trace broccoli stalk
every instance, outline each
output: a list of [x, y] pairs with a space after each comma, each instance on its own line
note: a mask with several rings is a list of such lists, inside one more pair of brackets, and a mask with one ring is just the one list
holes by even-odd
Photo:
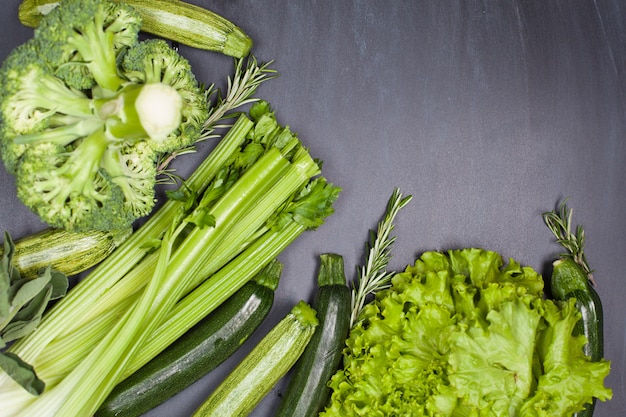
[[97, 105], [97, 112], [106, 122], [108, 132], [115, 137], [127, 140], [141, 140], [147, 138], [158, 141], [164, 140], [181, 124], [183, 102], [182, 97], [173, 87], [162, 83], [152, 83], [141, 85], [134, 85], [124, 90], [113, 99], [105, 100]]
[[[70, 89], [57, 78], [35, 66], [31, 66], [25, 61], [25, 71], [20, 71], [19, 79], [14, 80], [18, 85], [7, 87], [15, 89], [16, 93], [15, 100], [11, 103], [15, 104], [14, 113], [18, 118], [26, 117], [38, 111], [38, 109], [62, 109], [63, 114], [81, 117], [87, 117], [91, 114], [90, 105], [90, 101], [82, 92]], [[46, 113], [42, 113], [42, 118], [49, 115]]]
[[[162, 83], [154, 83], [142, 85], [131, 85], [113, 97], [93, 100], [85, 99], [74, 105], [76, 118], [56, 118], [57, 122], [64, 122], [60, 126], [33, 133], [15, 136], [14, 143], [20, 145], [34, 143], [38, 141], [55, 143], [66, 145], [79, 138], [84, 137], [100, 129], [105, 129], [111, 139], [103, 139], [106, 144], [144, 140], [147, 138], [158, 141], [164, 140], [181, 124], [183, 102], [182, 97], [173, 87]], [[39, 100], [38, 108], [51, 107], [55, 106], [49, 97]], [[17, 92], [24, 99], [18, 103], [28, 102], [26, 95], [34, 92], [30, 89]], [[58, 94], [52, 96], [64, 99], [69, 99], [67, 92], [59, 89]], [[40, 79], [45, 82], [45, 76]]]
[[96, 82], [101, 87], [113, 91], [117, 91], [125, 81], [117, 74], [116, 52], [114, 45], [114, 32], [103, 29], [103, 16], [97, 13], [94, 20], [88, 24], [81, 27], [82, 33], [74, 35], [68, 37], [65, 46], [73, 49], [73, 53], [79, 54]]
[[154, 207], [157, 163], [160, 157], [191, 146], [199, 139], [208, 115], [208, 105], [205, 93], [198, 83], [188, 62], [165, 42], [160, 40], [137, 41], [141, 18], [126, 4], [103, 0], [65, 0], [45, 17], [30, 40], [13, 50], [0, 69], [0, 82], [4, 87], [0, 95], [0, 149], [7, 170], [16, 177], [18, 197], [49, 225], [70, 230], [112, 230], [127, 227], [136, 219], [148, 215]]

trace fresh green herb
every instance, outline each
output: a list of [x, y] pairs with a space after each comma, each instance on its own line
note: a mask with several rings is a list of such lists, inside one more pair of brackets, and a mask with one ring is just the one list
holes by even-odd
[[566, 204], [567, 199], [559, 205], [558, 210], [543, 213], [543, 219], [549, 229], [555, 237], [558, 243], [566, 249], [566, 253], [561, 254], [561, 256], [571, 258], [582, 267], [591, 283], [595, 285], [591, 268], [589, 267], [584, 250], [585, 242], [585, 233], [582, 226], [577, 226], [573, 232], [572, 221], [573, 210], [568, 208]]
[[399, 189], [395, 189], [388, 202], [384, 218], [378, 225], [377, 232], [370, 235], [370, 240], [366, 247], [366, 264], [359, 269], [359, 275], [357, 284], [353, 287], [352, 294], [350, 323], [352, 327], [357, 321], [359, 315], [367, 301], [369, 296], [374, 293], [389, 286], [389, 281], [394, 274], [386, 270], [388, 264], [391, 258], [391, 247], [395, 241], [395, 237], [390, 236], [394, 228], [394, 222], [398, 212], [410, 202], [412, 196], [403, 197]]
[[[253, 55], [247, 58], [235, 60], [235, 67], [233, 76], [229, 77], [226, 93], [223, 97], [220, 90], [213, 83], [205, 89], [206, 101], [212, 104], [209, 108], [207, 117], [203, 124], [202, 131], [197, 142], [220, 137], [216, 133], [217, 129], [230, 127], [230, 125], [223, 123], [225, 119], [235, 119], [239, 115], [234, 110], [243, 106], [255, 103], [259, 101], [255, 95], [260, 84], [265, 81], [278, 77], [277, 72], [269, 67], [274, 62], [259, 63]], [[195, 145], [179, 149], [162, 156], [157, 165], [158, 174], [169, 174], [168, 165], [177, 157], [184, 154], [195, 152]]]
[[[0, 263], [0, 349], [5, 349], [8, 343], [26, 336], [36, 329], [50, 301], [61, 298], [66, 294], [68, 287], [68, 281], [67, 276], [49, 267], [41, 269], [38, 275], [34, 277], [24, 278], [14, 265], [13, 260], [15, 246], [8, 232], [5, 232], [4, 249]], [[13, 353], [0, 352], [0, 367], [26, 390], [32, 394], [39, 395], [43, 390], [44, 384], [37, 376], [32, 367]]]

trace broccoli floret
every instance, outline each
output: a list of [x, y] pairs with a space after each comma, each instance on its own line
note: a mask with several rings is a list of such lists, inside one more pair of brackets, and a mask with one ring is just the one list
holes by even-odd
[[[92, 116], [91, 101], [83, 92], [69, 87], [56, 77], [40, 56], [34, 42], [31, 40], [15, 48], [6, 59], [0, 72], [0, 83], [3, 87], [0, 93], [0, 99], [3, 104], [0, 110], [0, 117], [4, 137], [11, 137], [69, 125], [68, 120], [87, 120]], [[1, 150], [9, 172], [15, 172], [15, 163], [26, 147], [8, 140], [2, 140]]]
[[124, 3], [94, 0], [63, 0], [62, 7], [56, 7], [41, 21], [34, 35], [34, 39], [41, 44], [40, 49], [53, 68], [58, 77], [74, 87], [82, 89], [91, 88], [97, 84], [100, 88], [111, 91], [116, 91], [125, 82], [118, 72], [117, 60], [125, 49], [137, 43], [141, 23], [141, 19], [134, 9]]
[[158, 144], [158, 149], [162, 152], [169, 152], [189, 146], [197, 140], [207, 116], [208, 106], [206, 98], [201, 90], [190, 65], [188, 61], [181, 56], [164, 41], [159, 39], [150, 39], [134, 45], [125, 55], [122, 64], [122, 68], [126, 77], [134, 83], [162, 83], [172, 86], [181, 96], [183, 100], [183, 106], [181, 112], [182, 119], [180, 125], [164, 140]]
[[139, 20], [133, 10], [122, 4], [106, 0], [62, 0], [52, 12], [43, 18], [32, 39], [14, 49], [0, 68], [0, 81], [3, 87], [0, 97], [0, 151], [7, 170], [15, 176], [19, 198], [49, 225], [72, 230], [109, 230], [128, 226], [135, 220], [150, 213], [154, 206], [157, 177], [157, 161], [162, 157], [193, 145], [199, 138], [208, 113], [208, 105], [205, 94], [192, 72], [190, 64], [164, 41], [148, 40], [140, 42], [137, 36]]
[[93, 166], [87, 167], [81, 159], [90, 149], [89, 145], [79, 147], [76, 152], [68, 153], [62, 145], [44, 142], [28, 148], [20, 160], [16, 173], [17, 194], [20, 199], [52, 227], [82, 230], [82, 225], [88, 225], [91, 230], [113, 230], [120, 227], [127, 227], [134, 219], [130, 211], [126, 209], [124, 194], [120, 188], [114, 186], [106, 172]]

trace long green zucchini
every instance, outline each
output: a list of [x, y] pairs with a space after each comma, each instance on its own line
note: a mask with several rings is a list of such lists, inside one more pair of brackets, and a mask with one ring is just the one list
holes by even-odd
[[292, 309], [252, 350], [194, 413], [191, 417], [240, 417], [247, 416], [276, 383], [281, 378], [285, 375], [298, 359], [309, 342], [318, 324], [315, 310], [303, 301], [299, 301]]
[[[219, 52], [237, 58], [247, 57], [253, 43], [243, 30], [227, 19], [207, 9], [185, 2], [177, 0], [122, 0], [133, 7], [142, 17], [142, 25], [141, 29], [145, 32], [192, 47]], [[18, 14], [19, 19], [22, 24], [29, 27], [37, 27], [42, 16], [48, 13], [58, 5], [59, 0], [23, 0], [19, 7]]]
[[321, 262], [318, 278], [318, 290], [312, 307], [317, 311], [318, 317], [320, 323], [301, 357], [296, 364], [285, 394], [282, 399], [276, 417], [308, 417], [317, 416], [324, 407], [330, 391], [327, 384], [333, 374], [337, 371], [350, 327], [351, 299], [351, 294], [346, 282], [344, 271], [343, 259], [340, 255], [332, 254], [322, 254], [320, 258]]
[[575, 335], [584, 334], [587, 339], [587, 343], [583, 348], [585, 354], [595, 361], [603, 359], [604, 352], [603, 331], [603, 314], [601, 301], [596, 291], [588, 282], [587, 275], [575, 261], [569, 258], [560, 258], [553, 263], [553, 270], [550, 285], [551, 291], [554, 298], [560, 300], [576, 299], [576, 307], [581, 313], [581, 319], [573, 330]]
[[[593, 286], [594, 281], [584, 251], [585, 236], [583, 227], [579, 225], [574, 233], [572, 229], [571, 220], [572, 213], [563, 201], [558, 210], [543, 213], [544, 221], [557, 240], [557, 242], [568, 251], [553, 262], [553, 269], [550, 284], [553, 299], [566, 301], [572, 298], [576, 299], [576, 307], [580, 312], [581, 318], [576, 324], [572, 332], [573, 336], [584, 335], [588, 341], [583, 347], [584, 354], [590, 357], [592, 361], [600, 361], [604, 358], [603, 315], [602, 304], [599, 296]], [[592, 402], [586, 404], [583, 410], [575, 413], [573, 417], [592, 417], [597, 399], [593, 398]]]
[[266, 267], [251, 281], [247, 283], [224, 303], [165, 350], [141, 368], [117, 385], [95, 414], [96, 417], [112, 417], [116, 416], [137, 417], [157, 406], [192, 384], [212, 370], [229, 357], [243, 344], [265, 319], [273, 304], [274, 292], [278, 285], [282, 265], [276, 259]]
[[[72, 276], [84, 271], [96, 265], [109, 255], [118, 245], [128, 238], [132, 232], [131, 227], [125, 229], [108, 232], [102, 231], [95, 231], [75, 232], [58, 229], [48, 228], [36, 233], [24, 237], [14, 242], [13, 266], [18, 269], [23, 278], [32, 278], [38, 275], [39, 271], [49, 266], [67, 276]], [[0, 247], [0, 256], [3, 251]]]
[[[594, 288], [590, 285], [586, 274], [579, 264], [570, 258], [560, 258], [554, 262], [550, 285], [552, 295], [555, 299], [564, 301], [574, 297], [576, 301], [576, 308], [581, 312], [581, 318], [573, 329], [572, 336], [584, 335], [588, 341], [583, 347], [584, 353], [594, 361], [600, 361], [604, 355], [603, 324], [603, 312], [600, 298]], [[591, 417], [594, 411], [596, 400], [595, 397], [591, 403], [587, 403], [584, 410], [574, 414], [574, 417]]]

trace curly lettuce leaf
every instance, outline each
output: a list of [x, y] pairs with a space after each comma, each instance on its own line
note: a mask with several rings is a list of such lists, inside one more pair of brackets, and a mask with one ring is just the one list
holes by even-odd
[[488, 327], [468, 327], [453, 334], [450, 341], [454, 347], [449, 356], [449, 378], [457, 396], [476, 409], [491, 409], [495, 415], [517, 415], [520, 405], [529, 395], [534, 384], [533, 365], [535, 346], [541, 318], [540, 312], [528, 305], [521, 299], [515, 299], [503, 303], [498, 310], [492, 310], [487, 313]]
[[[419, 415], [429, 415], [427, 411], [429, 398], [434, 394], [439, 392], [439, 386], [447, 383], [445, 376], [446, 359], [448, 346], [446, 342], [455, 325], [451, 312], [446, 308], [434, 303], [425, 304], [419, 309], [410, 306], [407, 311], [403, 311], [402, 304], [389, 302], [379, 310], [375, 307], [365, 309], [363, 314], [369, 317], [356, 325], [347, 342], [348, 351], [342, 371], [333, 376], [330, 384], [333, 390], [331, 410], [327, 410], [328, 415], [356, 416]], [[432, 376], [441, 375], [443, 379]]]
[[608, 361], [593, 363], [581, 351], [584, 339], [570, 337], [577, 316], [566, 307], [543, 299], [543, 278], [535, 271], [512, 260], [505, 264], [498, 253], [471, 248], [457, 251], [424, 253], [415, 263], [393, 277], [389, 288], [378, 292], [374, 300], [364, 308], [346, 343], [343, 367], [330, 379], [331, 397], [321, 417], [340, 416], [386, 416], [391, 415], [456, 417], [525, 415], [532, 416], [566, 416], [593, 398], [608, 399], [612, 392], [602, 384], [609, 368]]
[[[583, 347], [586, 343], [586, 339], [583, 335], [572, 337], [572, 331], [576, 323], [580, 318], [580, 313], [575, 306], [575, 299], [571, 299], [567, 302], [554, 302], [547, 299], [544, 306], [544, 317], [548, 325], [538, 340], [538, 347], [537, 351], [542, 365], [543, 374], [539, 376], [537, 388], [533, 395], [523, 406], [523, 414], [531, 417], [538, 416], [571, 415], [578, 411], [583, 410], [585, 404], [591, 402], [592, 396], [606, 402], [612, 397], [612, 391], [603, 385], [604, 380], [610, 371], [610, 362], [606, 361], [592, 362], [584, 354]], [[581, 392], [586, 392], [587, 396], [580, 396]]]

